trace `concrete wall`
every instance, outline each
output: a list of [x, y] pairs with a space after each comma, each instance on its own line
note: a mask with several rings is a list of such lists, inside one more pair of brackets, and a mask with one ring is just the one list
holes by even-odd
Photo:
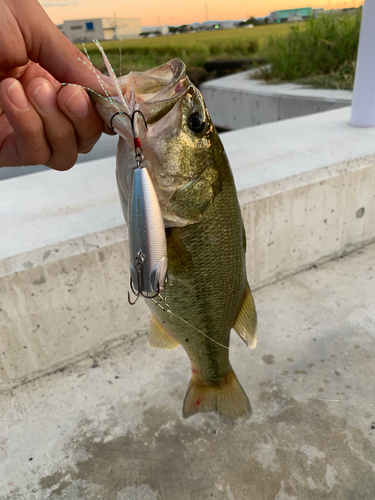
[[275, 183], [239, 193], [243, 217], [248, 239], [247, 268], [252, 285], [257, 288], [332, 258], [341, 256], [375, 239], [375, 154], [360, 159], [342, 163], [326, 168]]
[[214, 80], [201, 85], [201, 90], [215, 126], [225, 129], [232, 130], [311, 114], [339, 108], [350, 105], [352, 92], [346, 91], [323, 89], [311, 89], [290, 83], [277, 85], [269, 85], [260, 80], [255, 80], [250, 77], [256, 72], [253, 70]]
[[52, 367], [62, 365], [94, 347], [98, 348], [108, 341], [133, 334], [140, 329], [145, 330], [149, 322], [146, 305], [142, 304], [136, 308], [128, 306], [127, 299], [129, 279], [127, 266], [128, 252], [125, 227], [121, 227], [122, 241], [116, 243], [106, 244], [104, 235], [98, 235], [98, 248], [93, 248], [89, 251], [63, 258], [17, 273], [0, 278], [1, 309], [0, 314], [0, 380], [3, 382], [24, 377], [32, 373], [36, 374]]
[[[114, 165], [105, 160], [98, 160], [67, 172], [48, 172], [2, 181], [7, 197], [0, 200], [0, 229], [2, 236], [0, 250], [0, 386], [4, 388], [64, 366], [72, 360], [99, 349], [106, 344], [135, 336], [146, 329], [149, 319], [148, 309], [143, 301], [131, 308], [126, 301], [129, 285], [127, 235], [120, 211], [113, 174]], [[338, 256], [375, 240], [375, 156], [373, 152], [375, 129], [352, 129], [348, 124], [350, 109], [345, 109], [224, 134], [222, 138], [235, 175], [248, 241], [247, 264], [249, 281], [253, 289], [327, 259]], [[277, 156], [267, 146], [271, 137], [276, 137]], [[286, 140], [294, 137], [294, 147]]]

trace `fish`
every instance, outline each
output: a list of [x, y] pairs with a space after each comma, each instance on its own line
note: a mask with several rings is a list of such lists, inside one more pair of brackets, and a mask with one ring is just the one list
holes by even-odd
[[166, 284], [156, 300], [146, 300], [152, 312], [148, 336], [148, 346], [152, 348], [172, 350], [182, 345], [191, 361], [191, 378], [183, 404], [183, 418], [202, 412], [215, 412], [225, 420], [235, 423], [248, 418], [252, 411], [250, 402], [232, 368], [229, 358], [231, 329], [233, 328], [248, 347], [255, 348], [257, 341], [257, 315], [253, 298], [247, 279], [245, 262], [246, 236], [231, 168], [222, 143], [209, 115], [201, 93], [189, 80], [184, 63], [176, 58], [164, 64], [143, 72], [132, 72], [117, 79], [118, 95], [113, 97], [90, 94], [97, 110], [103, 121], [119, 134], [116, 162], [116, 177], [123, 214], [128, 224], [128, 208], [133, 172], [135, 167], [134, 140], [131, 122], [127, 116], [139, 109], [147, 123], [147, 129], [139, 123], [139, 134], [142, 146], [143, 166], [147, 169], [156, 193], [164, 223], [168, 264]]

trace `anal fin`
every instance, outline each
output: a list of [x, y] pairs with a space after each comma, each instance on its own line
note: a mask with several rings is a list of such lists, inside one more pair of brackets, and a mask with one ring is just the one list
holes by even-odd
[[147, 343], [150, 348], [157, 349], [161, 349], [172, 350], [177, 348], [180, 344], [171, 337], [159, 323], [154, 317], [152, 317], [149, 329], [148, 336], [148, 341]]
[[254, 349], [257, 344], [257, 336], [256, 332], [257, 326], [257, 315], [253, 298], [251, 292], [250, 287], [247, 282], [243, 300], [239, 311], [234, 324], [233, 328], [249, 348]]

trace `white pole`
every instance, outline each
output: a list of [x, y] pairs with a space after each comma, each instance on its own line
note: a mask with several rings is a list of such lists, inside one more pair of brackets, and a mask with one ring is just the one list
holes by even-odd
[[370, 127], [375, 126], [375, 0], [365, 0], [362, 13], [362, 19], [359, 42], [353, 96], [351, 118], [350, 122], [352, 126], [361, 127]]

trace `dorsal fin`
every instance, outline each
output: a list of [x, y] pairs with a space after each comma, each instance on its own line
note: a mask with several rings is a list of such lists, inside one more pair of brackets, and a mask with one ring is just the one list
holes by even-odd
[[244, 297], [239, 311], [234, 324], [233, 328], [249, 348], [253, 349], [256, 347], [257, 341], [257, 336], [256, 332], [257, 324], [257, 315], [253, 299], [250, 288], [248, 282], [245, 289]]
[[180, 344], [172, 338], [158, 322], [153, 316], [152, 316], [148, 334], [148, 341], [147, 343], [150, 348], [157, 349], [161, 349], [172, 350], [177, 348]]

